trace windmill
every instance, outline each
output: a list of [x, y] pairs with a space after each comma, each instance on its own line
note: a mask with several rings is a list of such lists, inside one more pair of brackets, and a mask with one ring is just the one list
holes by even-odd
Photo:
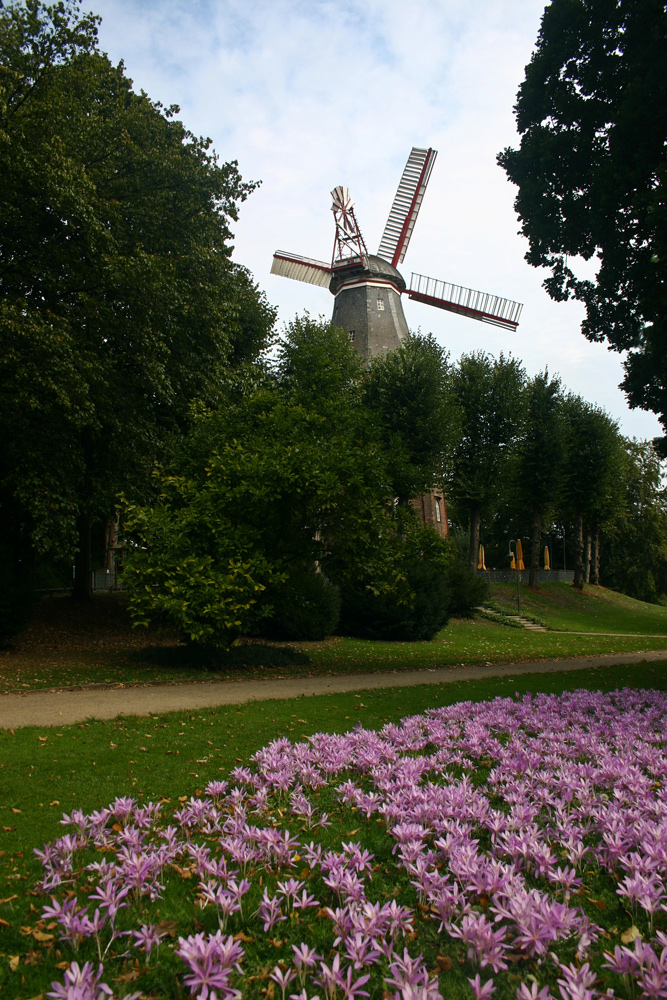
[[517, 328], [522, 305], [514, 301], [413, 273], [408, 287], [397, 266], [403, 262], [437, 154], [433, 149], [413, 148], [406, 164], [376, 255], [369, 255], [354, 212], [354, 204], [346, 187], [338, 186], [331, 193], [336, 232], [331, 264], [281, 251], [274, 253], [271, 273], [327, 288], [335, 296], [332, 323], [346, 330], [359, 353], [365, 357], [385, 354], [398, 346], [409, 335], [400, 297], [405, 293], [411, 299], [513, 331]]

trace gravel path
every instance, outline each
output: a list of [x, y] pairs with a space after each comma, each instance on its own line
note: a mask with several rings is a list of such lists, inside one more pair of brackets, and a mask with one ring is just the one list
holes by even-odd
[[96, 687], [0, 695], [0, 730], [28, 726], [58, 726], [75, 723], [88, 719], [111, 719], [120, 715], [137, 716], [269, 700], [277, 700], [354, 691], [446, 683], [497, 676], [504, 677], [530, 673], [553, 673], [608, 665], [667, 661], [667, 649], [632, 653], [624, 653], [535, 662], [437, 668], [329, 676], [299, 677], [293, 679], [222, 681], [128, 687]]

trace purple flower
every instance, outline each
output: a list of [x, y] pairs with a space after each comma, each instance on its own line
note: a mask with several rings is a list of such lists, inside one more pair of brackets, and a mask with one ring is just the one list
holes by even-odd
[[139, 931], [133, 931], [132, 934], [135, 940], [136, 945], [143, 948], [148, 958], [152, 949], [158, 947], [161, 941], [164, 936], [164, 932], [160, 931], [156, 925], [152, 924], [143, 924]]
[[468, 981], [472, 989], [475, 1000], [488, 1000], [496, 990], [492, 977], [482, 984], [479, 972], [474, 978], [475, 979], [468, 978]]
[[[52, 984], [53, 990], [46, 995], [57, 1000], [104, 1000], [108, 997], [112, 997], [113, 993], [109, 986], [101, 981], [104, 967], [100, 964], [95, 974], [92, 963], [87, 962], [80, 968], [77, 962], [72, 962], [70, 968], [65, 972], [63, 985], [54, 981]], [[134, 994], [135, 999], [140, 994]]]
[[241, 972], [240, 961], [244, 954], [242, 946], [230, 936], [224, 939], [219, 930], [215, 935], [198, 934], [185, 938], [179, 937], [175, 953], [180, 956], [191, 971], [184, 977], [185, 984], [190, 987], [191, 995], [196, 995], [199, 1000], [225, 1000], [242, 995], [229, 984], [234, 970]]

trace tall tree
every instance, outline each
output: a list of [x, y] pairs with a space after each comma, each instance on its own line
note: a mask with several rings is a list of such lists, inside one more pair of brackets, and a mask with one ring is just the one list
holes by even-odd
[[667, 492], [664, 485], [664, 466], [650, 442], [627, 439], [624, 443], [624, 466], [613, 523], [606, 532], [606, 556], [602, 569], [601, 579], [604, 584], [640, 600], [658, 602], [667, 592]]
[[527, 383], [524, 390], [524, 421], [523, 430], [517, 443], [515, 473], [515, 490], [518, 503], [531, 518], [531, 543], [529, 577], [529, 585], [536, 588], [540, 554], [543, 523], [556, 509], [559, 499], [565, 456], [565, 429], [561, 384], [558, 378], [549, 378], [547, 371], [538, 374]]
[[215, 397], [218, 376], [228, 360], [243, 359], [265, 341], [275, 316], [244, 270], [230, 263], [230, 222], [254, 185], [242, 182], [235, 163], [219, 164], [208, 140], [194, 137], [176, 119], [177, 107], [166, 108], [133, 90], [121, 64], [115, 68], [96, 48], [97, 17], [80, 14], [76, 4], [26, 0], [0, 9], [0, 283], [0, 415], [7, 429], [0, 446], [0, 475], [3, 484], [21, 504], [36, 548], [68, 554], [78, 547], [77, 587], [83, 595], [88, 590], [90, 523], [108, 516], [118, 492], [145, 492], [152, 466], [167, 436], [186, 421], [191, 399]]
[[[605, 0], [553, 0], [545, 9], [535, 50], [518, 93], [516, 108], [517, 126], [522, 138], [519, 149], [507, 148], [497, 159], [519, 189], [515, 205], [530, 247], [526, 257], [531, 265], [551, 269], [544, 286], [556, 301], [575, 296], [587, 305], [582, 331], [590, 340], [607, 341], [612, 349], [627, 352], [623, 385], [631, 405], [655, 411], [667, 428], [667, 204], [663, 191], [667, 178], [667, 11], [663, 0], [612, 2]], [[598, 261], [596, 280], [576, 277], [576, 258]]]
[[567, 450], [564, 491], [564, 509], [574, 525], [575, 555], [574, 586], [581, 589], [585, 581], [584, 548], [584, 530], [594, 536], [612, 515], [619, 496], [619, 485], [622, 481], [623, 447], [617, 424], [606, 412], [588, 403], [578, 396], [571, 394], [565, 399], [564, 414], [566, 422]]
[[406, 342], [386, 356], [373, 359], [364, 383], [364, 401], [371, 417], [376, 421], [378, 431], [387, 453], [394, 496], [402, 506], [442, 481], [445, 466], [457, 436], [458, 424], [458, 410], [450, 388], [450, 367], [447, 354], [431, 336], [412, 335]]
[[462, 356], [451, 377], [452, 390], [461, 415], [461, 430], [452, 458], [448, 495], [459, 510], [468, 520], [470, 532], [469, 565], [471, 570], [476, 570], [482, 520], [490, 515], [500, 490], [500, 481], [508, 472], [509, 452], [520, 429], [523, 403], [522, 395], [525, 373], [519, 361], [502, 356], [495, 360], [481, 351]]

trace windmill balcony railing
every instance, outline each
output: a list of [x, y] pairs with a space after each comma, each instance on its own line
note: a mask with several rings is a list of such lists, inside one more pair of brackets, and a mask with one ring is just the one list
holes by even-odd
[[412, 273], [408, 294], [411, 297], [469, 315], [473, 315], [480, 320], [516, 329], [523, 304], [511, 300], [415, 273]]

